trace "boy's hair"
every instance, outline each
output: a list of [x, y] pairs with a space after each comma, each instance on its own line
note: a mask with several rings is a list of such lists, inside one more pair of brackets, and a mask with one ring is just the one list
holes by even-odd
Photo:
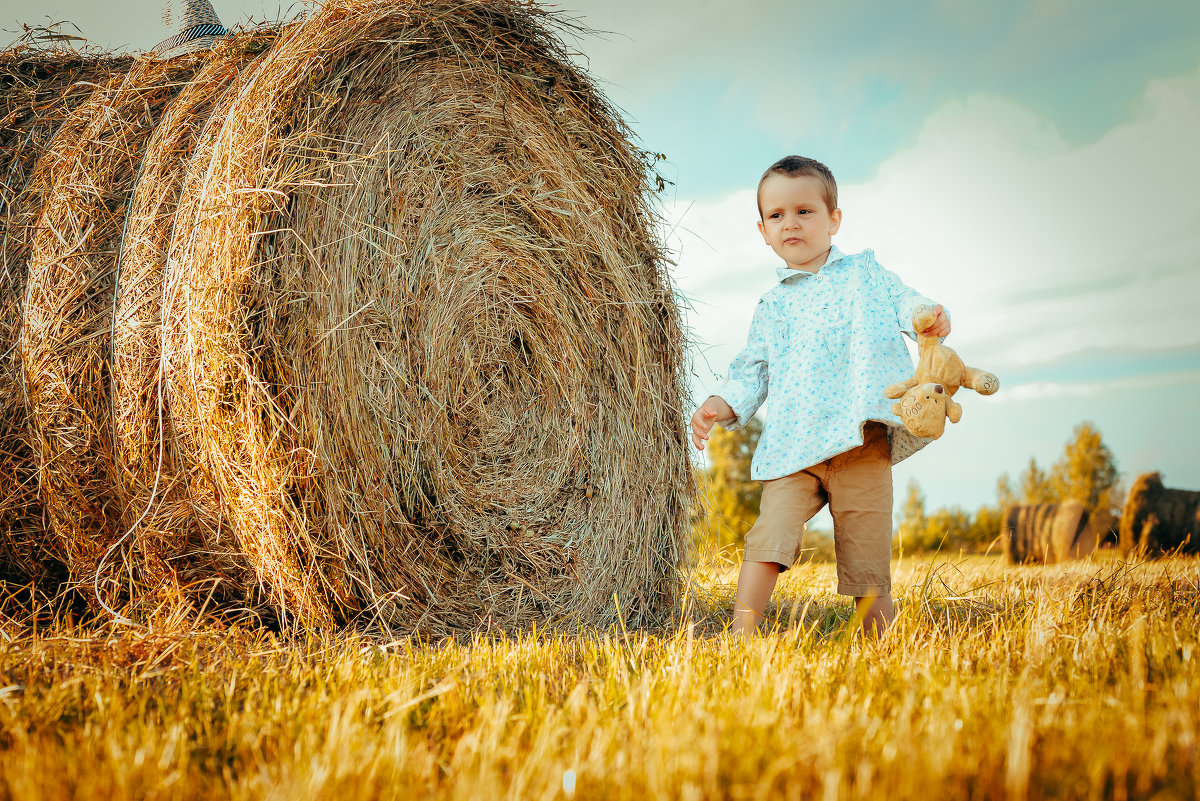
[[[823, 189], [823, 198], [827, 206], [828, 211], [833, 212], [837, 207], [837, 186], [833, 175], [827, 166], [820, 162], [810, 158], [794, 155], [790, 155], [779, 160], [770, 166], [763, 174], [758, 185], [756, 195], [760, 195], [763, 182], [772, 174], [777, 174], [789, 177], [796, 177], [807, 176], [815, 178], [821, 182]], [[761, 219], [762, 215], [761, 200], [758, 199], [758, 208]]]

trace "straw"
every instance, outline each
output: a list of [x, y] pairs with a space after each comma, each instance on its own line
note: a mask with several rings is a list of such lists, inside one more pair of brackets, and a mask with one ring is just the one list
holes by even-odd
[[29, 253], [35, 225], [53, 181], [48, 152], [57, 133], [67, 140], [78, 135], [79, 118], [72, 118], [72, 112], [91, 95], [97, 84], [128, 69], [133, 60], [128, 57], [24, 46], [0, 53], [0, 579], [23, 583], [30, 581], [55, 582], [66, 570], [51, 552], [37, 485], [37, 466], [29, 443], [28, 418], [17, 340], [22, 322]]
[[136, 64], [127, 79], [106, 83], [44, 156], [54, 180], [35, 240], [20, 343], [38, 476], [56, 552], [77, 582], [93, 579], [100, 605], [144, 599], [168, 584], [226, 606], [247, 605], [297, 630], [351, 624], [427, 635], [540, 626], [654, 625], [677, 611], [693, 485], [683, 432], [683, 330], [656, 231], [646, 160], [621, 118], [570, 59], [559, 38], [566, 23], [531, 4], [506, 0], [386, 3], [339, 0], [284, 28], [260, 57], [240, 34], [207, 55]]
[[199, 58], [187, 57], [162, 63], [139, 59], [127, 73], [108, 79], [76, 110], [45, 153], [55, 185], [47, 194], [32, 241], [19, 344], [29, 416], [30, 443], [37, 462], [41, 498], [50, 527], [50, 547], [68, 566], [73, 582], [92, 581], [98, 569], [100, 557], [118, 534], [125, 510], [118, 501], [110, 390], [112, 290], [118, 249], [126, 211], [144, 148], [162, 112], [200, 64]]

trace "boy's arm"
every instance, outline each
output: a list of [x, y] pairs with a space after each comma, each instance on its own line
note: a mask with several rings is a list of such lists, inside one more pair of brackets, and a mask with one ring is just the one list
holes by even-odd
[[736, 419], [732, 408], [719, 396], [713, 395], [708, 398], [694, 414], [691, 422], [692, 436], [693, 443], [698, 450], [704, 450], [714, 424], [718, 422], [724, 424]]
[[[896, 317], [898, 327], [911, 338], [915, 340], [920, 332], [914, 331], [912, 320], [914, 311], [921, 305], [927, 305], [939, 310], [939, 316], [931, 332], [942, 337], [949, 333], [950, 325], [949, 313], [943, 307], [904, 284], [895, 274], [875, 262], [877, 273], [890, 298]], [[943, 329], [946, 333], [940, 333]]]
[[699, 408], [692, 419], [693, 443], [702, 450], [714, 422], [729, 430], [741, 429], [766, 399], [769, 380], [768, 370], [771, 334], [774, 329], [774, 320], [768, 304], [760, 300], [755, 310], [745, 346], [731, 362], [728, 381]]

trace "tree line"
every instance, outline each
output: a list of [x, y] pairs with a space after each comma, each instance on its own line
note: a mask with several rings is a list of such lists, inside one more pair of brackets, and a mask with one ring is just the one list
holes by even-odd
[[[910, 480], [898, 515], [894, 547], [905, 554], [945, 549], [984, 552], [999, 538], [1007, 510], [1015, 505], [1075, 500], [1083, 503], [1089, 513], [1107, 512], [1115, 524], [1123, 497], [1116, 461], [1095, 424], [1085, 421], [1076, 426], [1058, 459], [1045, 469], [1033, 457], [1014, 483], [1007, 472], [997, 479], [995, 503], [983, 505], [973, 511], [956, 506], [928, 510], [918, 481]], [[763, 428], [760, 420], [753, 417], [746, 427], [734, 432], [716, 427], [706, 449], [710, 465], [699, 474], [701, 502], [692, 517], [692, 532], [702, 550], [740, 546], [759, 512], [762, 483], [749, 480], [751, 459]]]

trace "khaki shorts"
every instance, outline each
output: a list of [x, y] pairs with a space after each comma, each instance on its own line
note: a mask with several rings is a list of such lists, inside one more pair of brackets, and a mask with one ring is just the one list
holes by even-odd
[[864, 427], [864, 444], [806, 469], [778, 479], [764, 481], [759, 516], [745, 538], [744, 560], [778, 563], [784, 571], [793, 564], [800, 550], [804, 524], [828, 503], [834, 522], [835, 550], [839, 594], [858, 596], [883, 596], [891, 590], [890, 566], [892, 527], [892, 500], [891, 460], [886, 425], [872, 421]]

